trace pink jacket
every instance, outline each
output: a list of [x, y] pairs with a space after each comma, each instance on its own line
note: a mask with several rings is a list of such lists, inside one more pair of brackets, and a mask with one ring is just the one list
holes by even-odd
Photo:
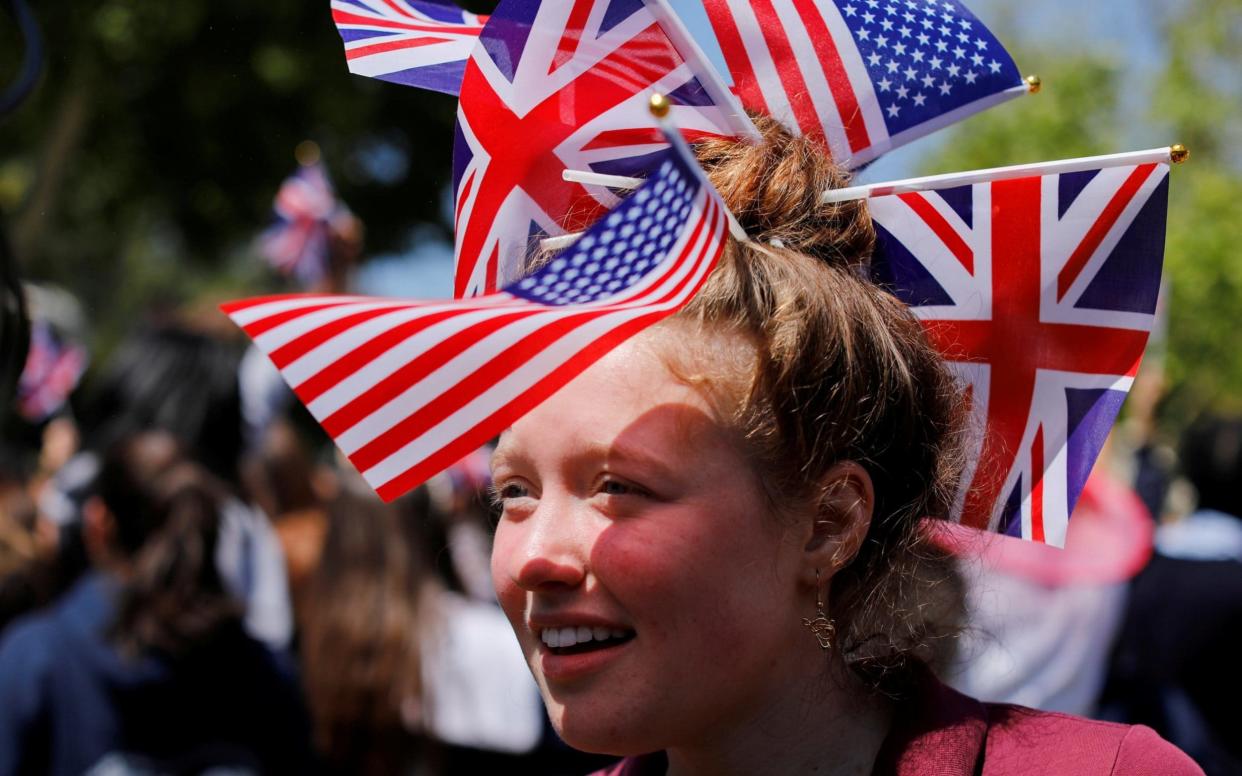
[[[1005, 704], [983, 703], [956, 692], [934, 680], [927, 680], [917, 695], [904, 702], [878, 757], [872, 776], [1203, 776], [1203, 772], [1190, 758], [1147, 727], [1103, 722]], [[663, 752], [625, 759], [594, 776], [663, 776], [667, 768]]]

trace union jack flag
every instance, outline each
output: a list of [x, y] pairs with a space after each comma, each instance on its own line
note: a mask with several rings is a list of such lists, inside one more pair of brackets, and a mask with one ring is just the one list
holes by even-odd
[[772, 116], [793, 132], [824, 139], [833, 158], [849, 168], [861, 166], [885, 152], [1028, 90], [1011, 58], [990, 31], [958, 0], [703, 0], [679, 0], [674, 5], [711, 60], [720, 64], [745, 108]]
[[469, 13], [444, 0], [332, 0], [331, 5], [333, 19], [342, 38], [350, 72], [396, 83], [457, 95], [459, 91], [465, 64], [482, 30], [487, 17]]
[[734, 136], [741, 121], [750, 126], [749, 119], [718, 106], [698, 76], [704, 66], [687, 63], [643, 0], [567, 0], [563, 2], [504, 0], [491, 17], [468, 64], [462, 85], [454, 152], [456, 255], [454, 293], [458, 298], [492, 291], [516, 277], [530, 245], [540, 237], [581, 231], [617, 202], [616, 195], [562, 180], [565, 168], [620, 174], [645, 172], [666, 144], [646, 105], [653, 90], [668, 95], [673, 104], [670, 119], [687, 137]]
[[890, 194], [869, 200], [880, 241], [872, 272], [909, 305], [963, 383], [979, 432], [954, 513], [964, 524], [1063, 547], [1069, 516], [1137, 371], [1154, 320], [1163, 258], [1168, 165], [1153, 163], [1055, 175], [1038, 175], [920, 193]]
[[273, 267], [284, 275], [293, 275], [306, 285], [312, 284], [323, 278], [327, 273], [333, 223], [336, 219], [348, 216], [350, 211], [338, 200], [326, 171], [319, 162], [301, 167], [283, 182], [273, 204], [274, 222], [259, 238], [259, 249]]
[[31, 324], [31, 340], [26, 363], [20, 378], [17, 393], [17, 407], [20, 414], [31, 423], [39, 423], [51, 416], [63, 406], [76, 386], [88, 363], [87, 351], [80, 346], [63, 342], [46, 320], [36, 319]]
[[383, 499], [394, 499], [478, 448], [630, 336], [674, 313], [694, 295], [718, 260], [726, 240], [727, 215], [720, 200], [682, 146], [675, 144], [646, 183], [562, 254], [505, 290], [471, 299], [429, 302], [349, 296], [280, 296], [238, 301], [221, 307], [273, 361], [293, 390]]

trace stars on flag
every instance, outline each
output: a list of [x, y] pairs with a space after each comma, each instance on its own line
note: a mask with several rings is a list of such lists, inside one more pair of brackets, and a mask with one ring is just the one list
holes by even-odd
[[[943, 112], [986, 96], [988, 85], [996, 92], [998, 78], [1010, 78], [1017, 73], [1002, 73], [1007, 66], [986, 53], [995, 41], [982, 25], [976, 27], [972, 13], [956, 0], [908, 0], [884, 3], [870, 0], [850, 0], [841, 7], [842, 16], [858, 44], [876, 88], [879, 104], [892, 133], [896, 133], [927, 119], [932, 112]], [[910, 89], [895, 89], [895, 80], [921, 86], [908, 111], [902, 112], [900, 102], [910, 98]]]

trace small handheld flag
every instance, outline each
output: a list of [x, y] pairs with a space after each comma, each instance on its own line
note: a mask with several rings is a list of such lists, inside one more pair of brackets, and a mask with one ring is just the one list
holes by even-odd
[[312, 285], [325, 277], [328, 271], [333, 230], [335, 225], [353, 217], [348, 208], [338, 200], [328, 175], [320, 162], [302, 166], [283, 182], [273, 203], [274, 223], [259, 237], [258, 248], [276, 270], [287, 276], [294, 276], [305, 285]]
[[64, 342], [46, 320], [36, 319], [31, 323], [31, 338], [26, 362], [18, 384], [17, 397], [17, 409], [24, 418], [32, 423], [40, 423], [54, 414], [65, 404], [88, 365], [87, 353], [83, 347]]
[[669, 96], [672, 120], [689, 139], [707, 136], [754, 136], [756, 130], [740, 109], [718, 104], [704, 84], [704, 67], [684, 57], [667, 35], [656, 13], [641, 0], [574, 0], [570, 2], [504, 0], [492, 15], [468, 64], [462, 85], [454, 150], [456, 261], [454, 296], [463, 297], [493, 291], [517, 277], [528, 247], [540, 237], [582, 231], [618, 201], [610, 191], [563, 180], [562, 173], [567, 167], [613, 173], [646, 173], [667, 146], [646, 105], [652, 90]]
[[395, 83], [458, 95], [466, 61], [482, 30], [487, 17], [465, 12], [447, 0], [332, 0], [331, 7], [333, 19], [342, 38], [350, 72]]
[[773, 116], [792, 132], [823, 139], [835, 161], [854, 169], [894, 148], [1003, 101], [1037, 89], [1026, 82], [997, 38], [959, 0], [670, 0], [710, 58], [724, 65], [733, 89], [747, 109]]
[[1169, 163], [1151, 162], [1019, 177], [871, 197], [868, 204], [880, 239], [872, 273], [908, 304], [964, 385], [979, 430], [953, 515], [966, 525], [1062, 546], [1070, 515], [1136, 373], [1154, 321], [1163, 258]]
[[504, 290], [470, 299], [432, 302], [341, 296], [289, 296], [252, 299], [226, 304], [222, 308], [273, 361], [293, 390], [384, 500], [396, 498], [485, 443], [626, 339], [676, 312], [697, 292], [723, 251], [729, 226], [726, 209], [682, 144], [676, 143], [659, 162], [646, 184], [605, 216], [569, 249]]

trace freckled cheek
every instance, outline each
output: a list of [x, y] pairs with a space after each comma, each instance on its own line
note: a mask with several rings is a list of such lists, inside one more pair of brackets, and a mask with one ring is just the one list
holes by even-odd
[[734, 621], [738, 611], [731, 571], [736, 568], [736, 558], [724, 558], [710, 540], [693, 532], [680, 532], [671, 529], [656, 533], [634, 532], [613, 538], [606, 534], [596, 543], [592, 563], [600, 582], [625, 609], [647, 640], [684, 639], [709, 641], [722, 638], [738, 638], [744, 629]]

